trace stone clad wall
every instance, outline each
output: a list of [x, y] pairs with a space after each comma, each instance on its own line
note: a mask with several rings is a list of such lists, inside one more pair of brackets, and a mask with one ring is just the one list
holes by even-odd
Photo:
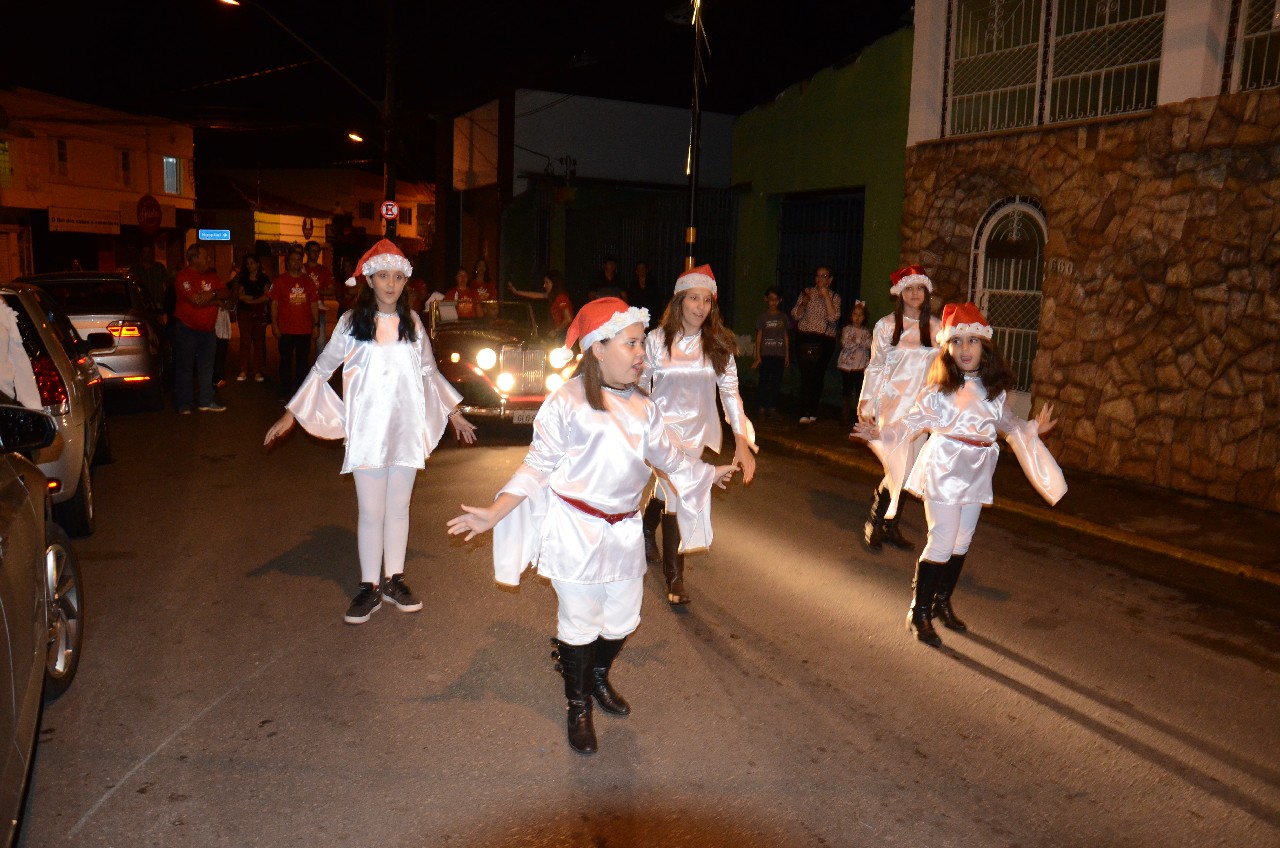
[[1272, 89], [1168, 105], [1138, 118], [918, 145], [908, 150], [902, 260], [929, 268], [944, 303], [967, 298], [975, 230], [992, 204], [1016, 194], [1035, 198], [1045, 210], [1048, 232], [1039, 345], [1033, 371], [1035, 400], [1053, 400], [1061, 422], [1047, 440], [1063, 465], [1280, 511], [1280, 290], [1280, 92]]

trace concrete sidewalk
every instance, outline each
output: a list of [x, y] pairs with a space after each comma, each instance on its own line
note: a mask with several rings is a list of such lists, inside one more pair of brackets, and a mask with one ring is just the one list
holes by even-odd
[[[1207, 499], [1091, 473], [1063, 469], [1070, 489], [1057, 506], [1050, 507], [1028, 483], [1011, 452], [1004, 447], [993, 484], [995, 499], [992, 508], [1212, 570], [1280, 587], [1280, 514]], [[832, 413], [812, 425], [802, 425], [790, 414], [779, 420], [753, 420], [762, 454], [777, 451], [843, 466], [876, 479], [882, 472], [877, 459], [865, 445], [847, 440], [849, 428]]]

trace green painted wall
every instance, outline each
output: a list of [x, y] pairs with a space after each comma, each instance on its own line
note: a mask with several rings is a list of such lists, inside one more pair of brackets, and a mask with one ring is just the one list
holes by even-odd
[[[735, 264], [739, 304], [761, 304], [765, 288], [776, 283], [778, 223], [782, 198], [792, 193], [840, 191], [862, 187], [866, 193], [862, 272], [863, 291], [873, 320], [892, 310], [887, 277], [900, 263], [906, 140], [909, 108], [913, 31], [908, 27], [886, 36], [863, 51], [856, 61], [844, 68], [823, 70], [808, 82], [791, 87], [771, 103], [739, 116], [733, 127], [732, 180], [740, 189]], [[758, 310], [739, 308], [734, 329], [744, 333], [752, 327]]]

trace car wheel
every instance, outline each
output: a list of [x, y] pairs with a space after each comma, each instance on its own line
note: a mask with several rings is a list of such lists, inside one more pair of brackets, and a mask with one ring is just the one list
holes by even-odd
[[79, 665], [83, 640], [83, 610], [84, 596], [77, 556], [65, 532], [53, 523], [46, 527], [45, 569], [46, 593], [48, 608], [48, 645], [46, 654], [44, 695], [46, 702], [53, 701], [64, 693], [71, 684]]
[[93, 461], [93, 465], [102, 465], [111, 463], [114, 459], [113, 454], [109, 426], [106, 418], [104, 414], [97, 441]]
[[76, 493], [71, 499], [53, 506], [53, 518], [71, 537], [84, 537], [92, 534], [95, 526], [95, 516], [91, 474], [89, 462], [84, 460]]

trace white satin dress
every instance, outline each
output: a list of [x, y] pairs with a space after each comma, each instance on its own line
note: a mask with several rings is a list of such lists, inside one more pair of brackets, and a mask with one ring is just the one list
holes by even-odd
[[[1056, 504], [1068, 489], [1060, 468], [1040, 438], [1035, 422], [1023, 420], [1008, 410], [1005, 392], [990, 400], [980, 378], [967, 376], [963, 385], [950, 395], [937, 390], [927, 391], [906, 416], [881, 427], [880, 445], [890, 474], [905, 481], [906, 489], [931, 502], [956, 506], [992, 503], [992, 480], [999, 454], [998, 438], [1004, 435], [1033, 487], [1051, 504]], [[927, 430], [931, 434], [913, 458], [916, 435]]]
[[[755, 430], [745, 411], [740, 393], [736, 361], [729, 357], [724, 374], [717, 375], [710, 359], [702, 354], [702, 332], [689, 336], [683, 335], [667, 350], [664, 330], [660, 327], [647, 334], [645, 345], [645, 366], [639, 385], [648, 391], [673, 439], [689, 457], [700, 458], [705, 447], [718, 454], [722, 446], [722, 429], [716, 399], [718, 393], [725, 419], [735, 434], [745, 436], [749, 443], [755, 444]], [[658, 484], [666, 494], [668, 486], [661, 479]]]
[[640, 391], [603, 389], [606, 410], [594, 410], [587, 402], [581, 377], [570, 379], [545, 400], [535, 419], [532, 443], [522, 465], [500, 491], [522, 496], [526, 499], [494, 527], [494, 565], [496, 582], [515, 586], [524, 568], [531, 563], [541, 576], [572, 583], [600, 583], [641, 578], [647, 568], [638, 511], [613, 524], [563, 501], [562, 495], [611, 515], [637, 511], [654, 467], [666, 473], [680, 494], [675, 500], [684, 545], [689, 549], [709, 547], [712, 540], [710, 513], [714, 467], [686, 455], [672, 440], [654, 403]]
[[[919, 320], [904, 316], [902, 334], [897, 345], [892, 344], [896, 316], [890, 314], [880, 319], [873, 328], [871, 352], [858, 404], [858, 417], [874, 420], [880, 428], [907, 415], [923, 392], [929, 370], [939, 350], [936, 346], [922, 347]], [[891, 493], [891, 500], [886, 515], [891, 518], [896, 515], [904, 479], [893, 475], [885, 458], [872, 443], [872, 449], [880, 459], [886, 471], [886, 483]], [[931, 317], [930, 338], [935, 338], [941, 323]], [[912, 451], [918, 451], [918, 444]]]
[[[438, 370], [427, 332], [415, 314], [416, 342], [398, 341], [398, 321], [377, 320], [378, 340], [360, 341], [351, 337], [351, 311], [343, 315], [299, 390], [286, 406], [308, 432], [323, 439], [344, 439], [346, 448], [342, 472], [399, 466], [421, 469], [446, 429], [449, 414], [462, 398]], [[339, 397], [327, 383], [339, 366], [343, 374], [343, 397]]]

